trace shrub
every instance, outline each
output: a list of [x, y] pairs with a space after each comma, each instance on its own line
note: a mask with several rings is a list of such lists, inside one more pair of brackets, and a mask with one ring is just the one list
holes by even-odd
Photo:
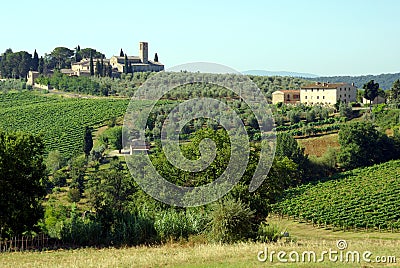
[[275, 224], [269, 224], [264, 222], [259, 225], [259, 226], [257, 234], [257, 241], [262, 243], [269, 242], [276, 242], [281, 238], [283, 237], [282, 233], [283, 233], [279, 226]]
[[75, 203], [75, 202], [79, 202], [81, 198], [81, 194], [79, 190], [75, 188], [71, 188], [68, 192], [67, 196], [69, 201]]
[[173, 209], [169, 209], [171, 210], [164, 211], [157, 215], [154, 225], [158, 235], [161, 240], [165, 241], [169, 239], [177, 240], [181, 238], [186, 239], [191, 235], [196, 235], [200, 234], [204, 231], [206, 224], [204, 215], [201, 213], [193, 211], [183, 211], [179, 212]]
[[229, 199], [222, 202], [215, 204], [212, 211], [210, 215], [210, 230], [209, 232], [210, 240], [218, 242], [226, 243], [230, 243], [246, 239], [252, 237], [252, 222], [254, 215], [254, 211], [250, 210], [249, 206], [245, 204], [240, 200], [237, 201], [232, 199]]

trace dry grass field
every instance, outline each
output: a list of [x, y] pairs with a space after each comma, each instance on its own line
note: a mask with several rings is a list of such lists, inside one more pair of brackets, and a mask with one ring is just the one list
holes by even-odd
[[[179, 243], [177, 242], [151, 247], [146, 246], [117, 249], [113, 248], [101, 249], [90, 248], [74, 250], [63, 250], [40, 252], [10, 253], [0, 254], [0, 267], [129, 267], [268, 267], [273, 266], [286, 267], [400, 267], [400, 234], [396, 233], [358, 232], [357, 233], [319, 229], [314, 228], [310, 225], [289, 220], [283, 220], [271, 217], [270, 222], [278, 224], [289, 232], [293, 241], [282, 241], [272, 244], [252, 243], [252, 242], [229, 245], [213, 244], [205, 244], [199, 240]], [[280, 263], [276, 258], [277, 252], [284, 251], [289, 254], [292, 250], [301, 254], [305, 251], [315, 251], [319, 260], [323, 250], [338, 250], [336, 242], [342, 239], [346, 240], [348, 245], [346, 250], [364, 252], [369, 250], [372, 254], [370, 259], [374, 261], [377, 256], [396, 256], [397, 263], [385, 264], [369, 263], [361, 261], [361, 263], [331, 262], [326, 255], [323, 262], [287, 263]], [[276, 251], [274, 261], [260, 262], [257, 258], [259, 251], [265, 251], [266, 246], [269, 252]]]
[[303, 139], [297, 139], [298, 142], [301, 147], [305, 148], [305, 154], [312, 155], [319, 157], [320, 157], [326, 152], [328, 148], [339, 148], [340, 146], [338, 140], [338, 134], [331, 134], [327, 135], [322, 136]]

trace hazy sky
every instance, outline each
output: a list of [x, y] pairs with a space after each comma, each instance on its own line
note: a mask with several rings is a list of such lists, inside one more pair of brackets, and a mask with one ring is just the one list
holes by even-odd
[[400, 72], [400, 0], [373, 0], [291, 1], [287, 0], [265, 1], [221, 1], [213, 0], [189, 1], [175, 1], [171, 0], [159, 1], [144, 0], [140, 1], [93, 1], [87, 0], [43, 1], [1, 1], [0, 18], [1, 25], [0, 36], [0, 51], [4, 52], [8, 47], [16, 51], [25, 50], [31, 53], [36, 48], [41, 56], [58, 46], [65, 46], [72, 49], [79, 44], [81, 48], [92, 47], [104, 53], [108, 57], [119, 54], [120, 47], [129, 55], [138, 55], [138, 41], [149, 41], [150, 59], [157, 52], [160, 60], [167, 68], [180, 64], [197, 61], [213, 62], [225, 65], [240, 71], [259, 69], [274, 71], [287, 71], [306, 72], [321, 75], [352, 75], [390, 73]]

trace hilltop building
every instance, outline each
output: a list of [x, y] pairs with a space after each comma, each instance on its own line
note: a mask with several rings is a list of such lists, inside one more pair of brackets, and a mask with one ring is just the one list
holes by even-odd
[[326, 83], [314, 82], [316, 83], [301, 87], [300, 92], [300, 102], [309, 105], [319, 104], [322, 105], [332, 105], [336, 104], [339, 100], [345, 103], [356, 102], [357, 93], [357, 89], [354, 84], [342, 83]]
[[[164, 70], [164, 65], [157, 61], [153, 61], [148, 59], [148, 42], [139, 42], [139, 56], [127, 56], [128, 60], [127, 64], [132, 68], [132, 73], [139, 72], [159, 72]], [[66, 75], [71, 76], [90, 76], [90, 59], [85, 58], [80, 61], [71, 64], [71, 69], [61, 69], [60, 72]], [[112, 70], [112, 77], [119, 77], [119, 75], [125, 71], [125, 57], [114, 56], [109, 59], [103, 59], [103, 66], [111, 66]], [[34, 86], [35, 84], [35, 79], [39, 77], [39, 73], [35, 71], [29, 71], [27, 78], [27, 84]], [[95, 73], [96, 71], [96, 61], [101, 59], [93, 59], [94, 62], [93, 67]], [[54, 71], [49, 71], [50, 76]]]
[[[127, 62], [132, 68], [132, 72], [159, 72], [164, 70], [164, 66], [162, 63], [149, 60], [148, 57], [148, 42], [139, 42], [139, 56], [127, 56], [128, 62]], [[113, 56], [109, 61], [112, 68], [117, 70], [119, 72], [123, 74], [125, 66], [125, 57]]]

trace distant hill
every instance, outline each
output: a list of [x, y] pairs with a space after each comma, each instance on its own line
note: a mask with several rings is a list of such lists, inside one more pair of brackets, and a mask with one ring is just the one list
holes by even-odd
[[353, 76], [344, 76], [322, 77], [311, 78], [307, 79], [310, 80], [322, 82], [329, 82], [333, 83], [338, 82], [355, 83], [355, 84], [358, 88], [362, 88], [364, 84], [371, 80], [374, 80], [379, 83], [380, 87], [381, 88], [385, 90], [390, 89], [392, 85], [395, 80], [400, 79], [400, 73], [395, 73], [393, 74], [385, 74], [375, 75]]
[[286, 77], [284, 76], [291, 77], [312, 78], [314, 78], [318, 77], [318, 75], [306, 73], [289, 72], [283, 71], [275, 71], [257, 70], [250, 70], [246, 71], [241, 72], [246, 75], [266, 76], [279, 76]]

